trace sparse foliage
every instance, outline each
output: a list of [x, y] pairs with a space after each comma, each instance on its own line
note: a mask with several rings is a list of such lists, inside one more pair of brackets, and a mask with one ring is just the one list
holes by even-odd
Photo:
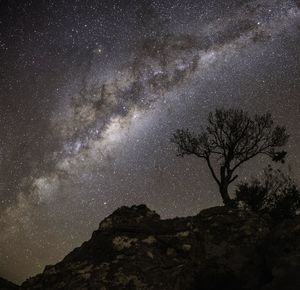
[[261, 179], [256, 178], [249, 182], [245, 182], [238, 184], [236, 194], [236, 203], [244, 202], [248, 208], [255, 212], [268, 213], [275, 220], [279, 220], [290, 217], [293, 217], [300, 208], [300, 192], [293, 180], [278, 169], [276, 171], [270, 166], [264, 170], [264, 173]]
[[[228, 193], [228, 186], [237, 178], [236, 171], [242, 164], [260, 154], [266, 155], [276, 162], [280, 161], [283, 162], [286, 155], [286, 151], [279, 151], [278, 149], [286, 144], [288, 137], [285, 127], [279, 126], [275, 126], [270, 113], [250, 117], [244, 110], [230, 109], [218, 109], [208, 115], [208, 125], [205, 130], [198, 134], [192, 132], [188, 129], [180, 129], [175, 132], [171, 141], [177, 145], [178, 152], [178, 156], [190, 155], [194, 155], [205, 160], [215, 181], [217, 182], [221, 196], [225, 205], [232, 206], [233, 202]], [[218, 173], [215, 168], [219, 166]]]

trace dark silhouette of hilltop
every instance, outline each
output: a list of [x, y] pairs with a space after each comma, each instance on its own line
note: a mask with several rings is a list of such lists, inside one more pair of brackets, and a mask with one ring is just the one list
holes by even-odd
[[0, 289], [3, 290], [15, 290], [19, 289], [19, 286], [15, 285], [15, 284], [0, 277]]
[[46, 266], [44, 272], [24, 282], [19, 289], [26, 290], [70, 289], [75, 290], [102, 289], [166, 289], [179, 290], [200, 289], [213, 290], [228, 289], [232, 290], [251, 289], [280, 289], [293, 290], [300, 289], [300, 216], [282, 221], [279, 225], [272, 223], [268, 215], [262, 216], [251, 211], [221, 207], [210, 208], [202, 211], [197, 216], [161, 220], [160, 216], [143, 205], [129, 207], [121, 207], [101, 222], [98, 230], [93, 233], [91, 239], [75, 249], [56, 265]]

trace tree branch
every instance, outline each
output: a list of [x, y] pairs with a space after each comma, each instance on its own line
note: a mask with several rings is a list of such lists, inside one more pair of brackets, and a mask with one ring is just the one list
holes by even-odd
[[238, 178], [238, 175], [236, 175], [228, 181], [230, 182], [228, 183], [231, 183], [236, 179]]

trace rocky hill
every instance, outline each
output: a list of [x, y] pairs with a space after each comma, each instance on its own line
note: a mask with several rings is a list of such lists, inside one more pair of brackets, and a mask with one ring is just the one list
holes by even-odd
[[7, 280], [0, 277], [0, 290], [16, 290], [20, 288], [16, 285], [8, 281]]
[[215, 290], [228, 289], [232, 290], [251, 289], [260, 289], [264, 290], [275, 289], [300, 290], [300, 219], [289, 220], [276, 227], [271, 227], [268, 219], [259, 217], [253, 213], [220, 207], [204, 210], [194, 217], [178, 218], [161, 221], [160, 216], [143, 205], [139, 206], [121, 207], [101, 222], [99, 229], [94, 232], [90, 240], [84, 243], [69, 254], [58, 264], [46, 267], [43, 273], [27, 280], [21, 286], [21, 290], [46, 290], [50, 289], [81, 290], [96, 289], [101, 290], [119, 289], [188, 290], [192, 289]]

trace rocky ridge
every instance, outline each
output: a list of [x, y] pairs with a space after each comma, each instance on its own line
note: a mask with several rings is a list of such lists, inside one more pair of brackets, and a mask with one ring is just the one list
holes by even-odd
[[269, 220], [250, 212], [219, 207], [203, 210], [197, 216], [160, 220], [160, 216], [143, 205], [129, 207], [121, 207], [101, 222], [98, 230], [93, 233], [91, 239], [75, 249], [56, 265], [47, 266], [43, 273], [27, 280], [19, 288], [23, 290], [53, 289], [88, 290], [93, 289], [108, 290], [112, 289], [177, 290], [203, 289], [207, 290], [228, 289], [232, 290], [253, 289], [267, 290], [272, 289], [282, 289], [293, 290], [300, 289], [300, 219], [288, 220], [273, 228]]
[[19, 289], [19, 287], [13, 283], [7, 280], [0, 277], [0, 290], [15, 290]]

